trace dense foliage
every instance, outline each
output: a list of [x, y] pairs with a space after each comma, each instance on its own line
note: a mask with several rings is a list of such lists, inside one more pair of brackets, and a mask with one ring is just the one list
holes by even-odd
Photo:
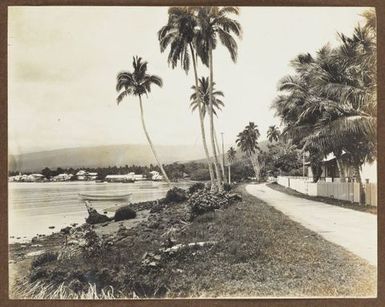
[[291, 63], [295, 73], [285, 77], [279, 82], [278, 88], [281, 92], [272, 105], [284, 125], [283, 136], [304, 151], [310, 154], [310, 161], [316, 181], [319, 177], [320, 163], [323, 157], [330, 153], [335, 155], [342, 179], [344, 179], [343, 163], [350, 165], [354, 168], [357, 181], [361, 183], [360, 168], [364, 162], [371, 162], [376, 156], [376, 130], [377, 118], [376, 111], [377, 103], [376, 90], [377, 86], [376, 73], [376, 45], [375, 12], [371, 10], [365, 13], [366, 22], [364, 26], [357, 26], [351, 37], [339, 33], [340, 42], [339, 46], [333, 48], [327, 44], [314, 55], [307, 53], [298, 55]]
[[227, 198], [225, 193], [212, 194], [204, 190], [202, 190], [195, 193], [189, 198], [188, 203], [190, 210], [190, 214], [191, 220], [198, 216], [208, 212], [211, 212], [217, 209], [228, 206], [230, 200]]
[[183, 189], [176, 187], [173, 188], [167, 191], [165, 199], [166, 203], [179, 203], [185, 201], [187, 198], [186, 191]]
[[191, 186], [189, 187], [188, 191], [190, 194], [194, 194], [196, 192], [200, 190], [203, 190], [205, 188], [205, 184], [201, 182], [196, 182], [198, 183], [195, 183]]
[[136, 217], [136, 213], [128, 204], [127, 206], [121, 207], [117, 209], [114, 216], [114, 220], [116, 221], [120, 221], [130, 219], [132, 219]]
[[32, 262], [31, 267], [32, 265], [32, 268], [38, 267], [45, 264], [46, 263], [51, 262], [57, 260], [58, 256], [59, 255], [55, 252], [47, 251], [42, 254], [37, 256]]

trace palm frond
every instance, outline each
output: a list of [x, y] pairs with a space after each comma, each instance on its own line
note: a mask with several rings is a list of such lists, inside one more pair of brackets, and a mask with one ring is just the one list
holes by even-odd
[[125, 90], [120, 93], [117, 98], [117, 104], [119, 105], [120, 103], [124, 98], [125, 97], [131, 94], [132, 94], [132, 90], [133, 89], [129, 88]]
[[293, 76], [289, 75], [284, 77], [278, 82], [278, 90], [281, 91], [289, 91], [298, 90], [303, 91], [306, 89], [303, 87], [303, 83], [298, 76]]
[[240, 11], [238, 7], [230, 6], [224, 6], [226, 7], [222, 7], [219, 11], [218, 13], [221, 17], [222, 16], [229, 14], [239, 15]]
[[234, 61], [232, 62], [236, 62], [237, 58], [238, 47], [236, 42], [234, 38], [227, 32], [223, 30], [220, 28], [218, 28], [218, 35], [222, 44], [226, 47], [230, 54], [231, 58]]
[[132, 74], [128, 72], [122, 72], [118, 74], [117, 78], [116, 91], [119, 92], [122, 88], [130, 86], [133, 84]]
[[304, 140], [305, 144], [305, 148], [313, 144], [317, 144], [324, 148], [343, 147], [347, 142], [351, 143], [353, 138], [362, 138], [364, 135], [367, 142], [376, 143], [376, 120], [370, 117], [356, 115], [347, 117], [339, 118], [331, 122], [324, 126], [319, 126], [317, 130], [309, 135]]
[[240, 23], [237, 21], [236, 20], [225, 17], [218, 17], [220, 18], [216, 18], [216, 22], [221, 29], [230, 34], [231, 32], [235, 34], [237, 37], [241, 38], [242, 36], [242, 29]]

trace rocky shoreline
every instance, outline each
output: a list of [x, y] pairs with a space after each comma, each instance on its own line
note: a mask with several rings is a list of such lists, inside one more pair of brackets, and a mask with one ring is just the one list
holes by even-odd
[[[11, 259], [17, 260], [13, 266], [11, 298], [59, 299], [105, 299], [183, 297], [251, 297], [318, 296], [322, 297], [339, 296], [373, 296], [376, 290], [376, 269], [364, 261], [291, 220], [283, 214], [256, 198], [246, 193], [243, 186], [235, 187], [235, 193], [211, 194], [201, 190], [187, 195], [175, 193], [172, 201], [166, 199], [136, 207], [136, 218], [122, 221], [110, 221], [95, 225], [82, 225], [72, 229], [69, 234], [59, 233], [40, 238], [22, 249], [20, 245], [11, 247]], [[29, 254], [40, 250], [45, 250], [41, 255]]]
[[[189, 242], [188, 245], [176, 242], [176, 234], [180, 235], [196, 216], [202, 213], [212, 211], [239, 198], [226, 192], [217, 199], [208, 198], [206, 203], [204, 199], [198, 213], [194, 213], [194, 202], [188, 201], [192, 194], [175, 187], [165, 198], [132, 204], [125, 206], [135, 213], [135, 218], [118, 221], [97, 212], [94, 208], [89, 208], [88, 223], [64, 228], [57, 232], [47, 236], [36, 236], [28, 243], [15, 243], [10, 245], [10, 270], [16, 271], [9, 282], [17, 287], [22, 284], [26, 285], [45, 278], [47, 274], [52, 276], [56, 273], [53, 264], [49, 271], [43, 271], [39, 268], [34, 268], [33, 264], [38, 257], [43, 258], [48, 254], [52, 255], [54, 262], [62, 262], [86, 258], [94, 260], [106, 253], [117, 253], [122, 244], [126, 245], [126, 241], [134, 239], [137, 245], [150, 241], [156, 250], [144, 251], [141, 256], [137, 254], [133, 257], [140, 260], [141, 267], [156, 267], [164, 254], [172, 254], [179, 250], [206, 246], [208, 242]], [[196, 199], [207, 198], [209, 193], [201, 191], [193, 194]], [[32, 263], [32, 270], [27, 269]], [[218, 202], [219, 198], [223, 198], [222, 202]], [[139, 250], [145, 248], [145, 243]], [[212, 207], [214, 202], [219, 204]]]

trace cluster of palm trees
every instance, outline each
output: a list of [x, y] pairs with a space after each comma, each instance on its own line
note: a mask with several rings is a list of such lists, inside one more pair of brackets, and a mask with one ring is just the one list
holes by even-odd
[[[203, 145], [209, 171], [211, 183], [211, 192], [223, 191], [224, 168], [222, 163], [222, 173], [218, 156], [219, 152], [216, 142], [216, 134], [214, 124], [214, 117], [224, 104], [220, 98], [224, 94], [220, 91], [214, 91], [213, 54], [219, 42], [229, 50], [232, 61], [236, 62], [238, 46], [235, 37], [241, 38], [241, 27], [238, 21], [230, 17], [239, 15], [239, 9], [235, 7], [222, 7], [209, 6], [205, 7], [170, 7], [168, 11], [168, 23], [159, 30], [158, 37], [161, 52], [168, 50], [167, 60], [173, 69], [179, 65], [188, 74], [191, 62], [194, 73], [194, 84], [192, 88], [194, 92], [190, 97], [192, 110], [198, 110]], [[146, 129], [143, 114], [142, 97], [150, 92], [152, 84], [162, 86], [161, 78], [146, 74], [147, 63], [136, 57], [133, 63], [134, 72], [122, 72], [118, 74], [117, 90], [120, 94], [117, 99], [118, 103], [126, 96], [131, 95], [138, 96], [142, 119], [142, 124], [149, 144], [165, 179], [170, 182], [158, 158], [154, 147]], [[207, 144], [205, 128], [205, 114], [209, 115], [211, 153]], [[209, 68], [209, 77], [198, 77], [198, 61]]]
[[[366, 22], [364, 27], [357, 26], [351, 38], [339, 33], [341, 44], [335, 48], [326, 45], [313, 56], [309, 53], [300, 55], [290, 62], [296, 73], [285, 77], [279, 82], [278, 88], [281, 93], [272, 104], [281, 119], [284, 127], [282, 134], [276, 126], [270, 126], [267, 135], [270, 142], [283, 140], [310, 154], [309, 160], [315, 177], [320, 173], [320, 162], [325, 155], [334, 152], [342, 179], [344, 180], [344, 164], [348, 163], [355, 168], [357, 180], [361, 182], [359, 168], [366, 161], [371, 161], [376, 155], [376, 28], [375, 11], [367, 11], [364, 15]], [[223, 92], [215, 89], [213, 59], [214, 51], [220, 42], [229, 52], [234, 63], [237, 59], [238, 47], [236, 39], [241, 37], [241, 27], [238, 21], [231, 17], [239, 15], [239, 9], [235, 7], [226, 7], [207, 6], [203, 7], [171, 7], [168, 11], [168, 22], [157, 32], [161, 52], [168, 52], [167, 60], [172, 69], [180, 65], [187, 75], [192, 65], [194, 74], [193, 93], [190, 98], [191, 110], [198, 111], [202, 141], [209, 172], [212, 192], [222, 191], [225, 179], [224, 163], [219, 161], [219, 153], [214, 122], [214, 118], [224, 106]], [[128, 95], [138, 96], [143, 129], [152, 151], [165, 179], [170, 182], [158, 157], [145, 125], [142, 98], [150, 93], [152, 85], [162, 86], [162, 78], [147, 73], [147, 63], [139, 57], [134, 57], [132, 72], [126, 71], [119, 73], [117, 78], [118, 104]], [[258, 139], [260, 134], [256, 125], [252, 121], [237, 135], [236, 144], [250, 161], [258, 180], [262, 162], [258, 158]], [[199, 62], [209, 68], [209, 77], [199, 76], [198, 71]], [[232, 147], [226, 155], [230, 165], [235, 158], [235, 151]], [[209, 142], [206, 137], [206, 113], [209, 121]]]
[[350, 164], [355, 170], [357, 181], [361, 183], [360, 168], [364, 162], [373, 160], [376, 155], [376, 85], [376, 23], [374, 11], [367, 11], [364, 15], [367, 23], [363, 26], [357, 26], [352, 36], [348, 37], [339, 33], [340, 45], [334, 48], [327, 45], [320, 49], [314, 57], [310, 53], [298, 55], [291, 63], [296, 73], [285, 77], [279, 82], [278, 88], [282, 93], [276, 98], [273, 105], [284, 126], [283, 136], [291, 141], [305, 152], [310, 153], [310, 161], [315, 174], [319, 173], [319, 162], [326, 154], [334, 153], [342, 180], [344, 180], [344, 164]]

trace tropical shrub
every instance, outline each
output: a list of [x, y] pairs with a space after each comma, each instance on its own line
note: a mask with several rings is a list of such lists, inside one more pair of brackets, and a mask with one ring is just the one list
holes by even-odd
[[190, 185], [188, 192], [191, 194], [195, 194], [194, 193], [200, 190], [203, 190], [205, 188], [205, 184], [201, 182], [196, 182], [198, 183], [194, 183], [191, 187]]
[[32, 271], [29, 277], [29, 281], [32, 283], [40, 279], [46, 278], [48, 275], [48, 273], [47, 268], [40, 268], [38, 269], [32, 270]]
[[186, 191], [183, 189], [176, 187], [174, 187], [167, 192], [165, 199], [166, 203], [179, 203], [185, 201], [187, 198]]
[[82, 246], [83, 250], [84, 254], [83, 252], [84, 257], [89, 258], [98, 257], [101, 255], [104, 248], [104, 243], [103, 241], [96, 233], [92, 228], [89, 228], [85, 230], [84, 238], [85, 240], [85, 244], [86, 245]]
[[57, 260], [58, 256], [59, 255], [55, 252], [48, 251], [36, 257], [36, 259], [34, 259], [32, 263], [32, 267], [35, 268], [43, 265], [43, 264]]
[[229, 203], [229, 199], [227, 198], [225, 193], [217, 194], [213, 194], [207, 191], [202, 190], [195, 193], [189, 198], [188, 204], [190, 211], [190, 218], [193, 219], [197, 216], [201, 215], [207, 212], [211, 212], [215, 210], [223, 207], [227, 207]]
[[116, 221], [120, 221], [130, 219], [132, 219], [136, 217], [136, 212], [128, 206], [126, 206], [119, 208], [115, 213], [114, 220]]
[[223, 187], [224, 191], [228, 192], [231, 191], [232, 187], [231, 184], [227, 183], [224, 183]]

